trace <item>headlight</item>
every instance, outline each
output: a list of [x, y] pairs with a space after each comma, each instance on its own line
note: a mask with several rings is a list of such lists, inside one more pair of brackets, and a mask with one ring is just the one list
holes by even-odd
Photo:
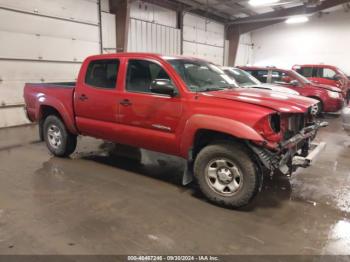
[[328, 91], [328, 95], [332, 98], [340, 98], [340, 93], [332, 91]]
[[268, 115], [259, 120], [255, 126], [255, 128], [259, 133], [261, 135], [269, 141], [272, 142], [278, 142], [282, 139], [281, 132], [281, 122], [280, 115], [276, 113], [274, 114]]

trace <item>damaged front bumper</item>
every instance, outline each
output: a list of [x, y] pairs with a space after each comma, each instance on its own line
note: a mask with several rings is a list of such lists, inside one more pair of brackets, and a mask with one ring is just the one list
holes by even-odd
[[278, 169], [282, 174], [289, 175], [295, 171], [299, 167], [309, 167], [319, 154], [325, 147], [326, 143], [322, 142], [318, 144], [312, 143], [311, 142], [315, 137], [317, 133], [320, 128], [328, 126], [328, 122], [319, 122], [312, 125], [308, 126], [304, 128], [297, 134], [291, 138], [279, 144], [277, 152], [273, 152], [265, 148], [259, 147], [249, 144], [250, 147], [257, 156], [262, 164], [266, 169], [270, 170], [271, 174], [275, 173]]
[[294, 156], [292, 160], [292, 165], [298, 167], [303, 167], [305, 168], [311, 165], [316, 159], [319, 154], [325, 149], [326, 145], [326, 143], [324, 142], [322, 142], [318, 144], [312, 143], [311, 146], [312, 150], [306, 157], [298, 156]]

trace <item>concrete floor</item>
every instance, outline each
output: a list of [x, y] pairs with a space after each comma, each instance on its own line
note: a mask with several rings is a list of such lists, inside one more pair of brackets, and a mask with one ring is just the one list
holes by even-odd
[[328, 142], [328, 147], [321, 155], [316, 165], [307, 169], [300, 169], [291, 179], [277, 178], [272, 181], [266, 181], [263, 190], [251, 205], [239, 211], [224, 209], [208, 203], [195, 187], [184, 187], [180, 185], [182, 163], [179, 159], [142, 150], [142, 165], [136, 160], [126, 160], [109, 153], [109, 145], [90, 138], [80, 138], [78, 150], [71, 159], [61, 159], [50, 156], [44, 144], [40, 142], [31, 142], [37, 137], [35, 126], [0, 130], [0, 254], [204, 254], [350, 254], [350, 138], [342, 130], [339, 118], [328, 116], [331, 125], [320, 133], [319, 138]]

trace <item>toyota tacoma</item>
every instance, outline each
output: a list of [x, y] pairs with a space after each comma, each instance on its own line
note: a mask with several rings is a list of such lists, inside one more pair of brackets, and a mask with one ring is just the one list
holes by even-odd
[[54, 156], [66, 157], [73, 153], [76, 147], [78, 135], [90, 136], [118, 143], [160, 152], [181, 157], [188, 161], [183, 177], [183, 184], [188, 184], [194, 177], [201, 190], [210, 201], [224, 206], [236, 208], [248, 204], [261, 188], [264, 174], [282, 173], [289, 176], [298, 167], [307, 167], [318, 153], [324, 148], [325, 143], [311, 144], [318, 130], [327, 124], [315, 121], [311, 111], [317, 101], [310, 98], [255, 89], [236, 88], [228, 76], [218, 67], [201, 59], [182, 57], [171, 57], [145, 53], [119, 53], [89, 57], [83, 63], [76, 83], [55, 83], [25, 84], [24, 93], [27, 116], [33, 122], [38, 122], [40, 135]]

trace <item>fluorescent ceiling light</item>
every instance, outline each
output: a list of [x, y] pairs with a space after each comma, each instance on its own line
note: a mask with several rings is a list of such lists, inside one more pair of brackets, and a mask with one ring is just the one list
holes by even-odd
[[306, 16], [294, 16], [296, 17], [291, 17], [286, 20], [285, 22], [288, 24], [293, 24], [304, 23], [309, 21], [309, 18]]
[[263, 6], [275, 4], [279, 2], [281, 0], [250, 0], [249, 3], [252, 6], [258, 7], [259, 6]]

